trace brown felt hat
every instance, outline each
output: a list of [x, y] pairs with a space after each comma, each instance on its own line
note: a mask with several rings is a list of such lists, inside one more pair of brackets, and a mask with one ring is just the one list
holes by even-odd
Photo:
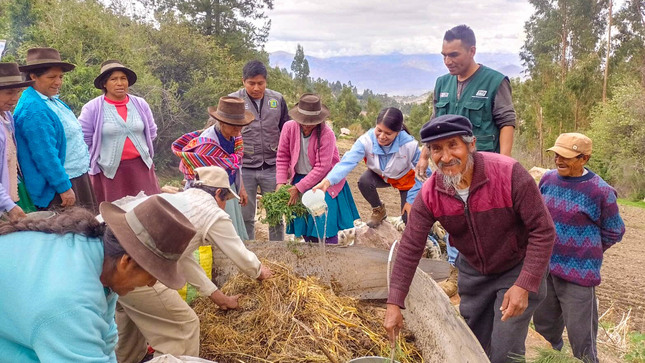
[[27, 72], [36, 69], [55, 67], [60, 67], [65, 72], [72, 71], [75, 67], [75, 65], [61, 60], [60, 54], [56, 49], [50, 48], [32, 48], [28, 50], [27, 55], [26, 64], [19, 67], [20, 71]]
[[298, 123], [304, 125], [316, 125], [321, 123], [328, 117], [330, 112], [326, 106], [322, 104], [319, 96], [315, 94], [308, 94], [310, 93], [301, 95], [298, 103], [289, 112], [289, 116]]
[[185, 285], [186, 279], [180, 272], [177, 262], [196, 233], [195, 229], [189, 220], [166, 200], [159, 196], [152, 196], [128, 212], [109, 202], [102, 202], [99, 207], [101, 215], [127, 253], [144, 269], [166, 286], [173, 289], [180, 289]]
[[564, 133], [559, 135], [555, 142], [555, 145], [547, 150], [554, 152], [566, 158], [572, 158], [581, 154], [586, 155], [591, 155], [592, 151], [592, 140], [583, 134], [577, 133]]
[[243, 99], [236, 97], [225, 96], [220, 98], [217, 108], [210, 106], [208, 108], [208, 114], [217, 120], [231, 125], [240, 126], [245, 126], [251, 123], [255, 118], [252, 112], [245, 109], [245, 103]]
[[22, 88], [31, 86], [35, 82], [31, 80], [27, 81], [24, 80], [21, 72], [20, 72], [18, 64], [14, 63], [0, 63], [0, 89], [5, 89]]
[[124, 72], [128, 80], [128, 86], [131, 86], [137, 82], [137, 76], [135, 72], [123, 65], [120, 61], [116, 60], [106, 60], [101, 65], [100, 74], [95, 78], [94, 83], [95, 88], [99, 89], [103, 89], [105, 81], [105, 77], [110, 74], [114, 71], [120, 71]]

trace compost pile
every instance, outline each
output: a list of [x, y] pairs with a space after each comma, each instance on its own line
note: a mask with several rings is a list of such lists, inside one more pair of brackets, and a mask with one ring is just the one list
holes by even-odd
[[[354, 298], [339, 296], [329, 287], [320, 282], [318, 278], [310, 276], [305, 278], [298, 277], [286, 267], [264, 261], [275, 273], [271, 279], [259, 282], [244, 275], [237, 275], [221, 288], [226, 295], [241, 294], [239, 310], [222, 311], [207, 298], [200, 298], [193, 303], [193, 307], [200, 319], [201, 331], [201, 357], [221, 362], [346, 362], [353, 358], [372, 355], [390, 357], [390, 347], [385, 330], [382, 326], [383, 309], [360, 303]], [[404, 362], [423, 362], [421, 354], [413, 344], [413, 335], [407, 334], [401, 336], [397, 349], [397, 360]]]

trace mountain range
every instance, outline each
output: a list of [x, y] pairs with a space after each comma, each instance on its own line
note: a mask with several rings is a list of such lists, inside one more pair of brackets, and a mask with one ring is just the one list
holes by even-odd
[[[447, 72], [441, 54], [416, 54], [412, 55], [393, 53], [395, 54], [381, 55], [344, 56], [339, 57], [321, 58], [306, 56], [310, 70], [310, 77], [326, 79], [331, 82], [339, 81], [344, 84], [349, 82], [361, 92], [365, 89], [369, 89], [376, 93], [400, 96], [422, 95], [433, 89], [436, 79]], [[479, 53], [475, 57], [476, 61], [499, 71], [512, 78], [521, 76], [522, 68], [520, 59], [518, 54], [508, 53]], [[270, 53], [270, 66], [289, 69], [295, 55], [287, 52], [280, 51]]]

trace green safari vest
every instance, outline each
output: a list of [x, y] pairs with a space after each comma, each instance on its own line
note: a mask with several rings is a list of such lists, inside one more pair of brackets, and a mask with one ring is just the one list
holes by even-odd
[[438, 78], [435, 85], [436, 111], [435, 117], [448, 114], [457, 114], [467, 117], [472, 123], [478, 151], [500, 152], [499, 139], [499, 131], [492, 117], [492, 106], [499, 86], [506, 77], [502, 74], [490, 68], [481, 65], [462, 92], [461, 97], [457, 101], [457, 76], [447, 74]]

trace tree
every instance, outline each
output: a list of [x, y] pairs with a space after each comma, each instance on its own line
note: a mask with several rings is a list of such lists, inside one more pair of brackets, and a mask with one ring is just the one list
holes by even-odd
[[641, 0], [627, 0], [622, 8], [615, 14], [615, 25], [618, 31], [614, 38], [617, 43], [615, 47], [610, 69], [616, 69], [617, 72], [629, 73], [633, 75], [641, 74], [641, 84], [645, 86], [645, 3]]
[[142, 0], [143, 4], [152, 9], [159, 15], [165, 15], [170, 14], [179, 16], [193, 26], [201, 33], [208, 36], [214, 36], [218, 41], [220, 45], [226, 45], [236, 53], [242, 54], [245, 50], [263, 46], [267, 39], [271, 23], [264, 11], [273, 9], [273, 0]]
[[356, 96], [351, 87], [344, 85], [340, 94], [337, 98], [334, 106], [330, 111], [332, 120], [336, 128], [346, 127], [359, 120], [359, 116], [361, 112], [361, 107]]
[[291, 64], [291, 69], [294, 73], [295, 81], [299, 84], [299, 88], [300, 93], [305, 93], [303, 92], [307, 87], [310, 72], [308, 60], [305, 58], [304, 51], [303, 47], [298, 43], [296, 52], [293, 60]]

